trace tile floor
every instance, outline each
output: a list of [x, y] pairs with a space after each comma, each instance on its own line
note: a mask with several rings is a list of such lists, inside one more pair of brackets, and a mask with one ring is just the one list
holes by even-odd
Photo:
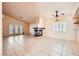
[[77, 44], [75, 43], [77, 42], [62, 39], [57, 39], [45, 37], [37, 37], [25, 35], [19, 35], [17, 36], [4, 37], [3, 40], [3, 55], [6, 56], [79, 56], [79, 45]]

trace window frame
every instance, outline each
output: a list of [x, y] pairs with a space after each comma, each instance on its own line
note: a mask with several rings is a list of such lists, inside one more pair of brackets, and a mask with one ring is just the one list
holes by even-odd
[[64, 21], [60, 21], [58, 22], [54, 22], [53, 25], [53, 31], [56, 32], [66, 32], [67, 30], [67, 23]]

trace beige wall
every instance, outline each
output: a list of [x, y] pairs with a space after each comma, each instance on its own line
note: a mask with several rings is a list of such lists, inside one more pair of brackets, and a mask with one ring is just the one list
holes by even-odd
[[10, 24], [17, 25], [23, 25], [23, 31], [25, 34], [29, 34], [29, 23], [26, 23], [13, 17], [6, 15], [3, 17], [3, 22], [2, 20], [3, 26], [3, 36], [8, 36], [9, 34], [8, 28]]
[[[30, 24], [30, 32], [33, 36], [34, 35], [34, 31], [33, 28], [37, 26], [38, 28], [38, 25], [41, 27], [42, 27], [46, 28], [44, 30], [44, 35], [42, 36], [48, 37], [60, 39], [71, 40], [75, 40], [76, 35], [75, 32], [75, 27], [74, 20], [72, 15], [66, 17], [62, 17], [64, 18], [59, 21], [63, 21], [67, 23], [67, 31], [65, 32], [54, 32], [53, 29], [53, 25], [54, 19], [41, 19], [43, 20], [42, 23], [40, 21], [36, 24], [34, 23]], [[38, 24], [40, 23], [41, 24], [43, 23], [43, 25], [41, 25]], [[39, 20], [38, 18], [37, 20]]]
[[[75, 27], [73, 19], [73, 17], [74, 16], [70, 15], [66, 17], [62, 17], [64, 18], [59, 21], [63, 21], [67, 23], [67, 31], [65, 32], [54, 32], [53, 29], [53, 24], [54, 20], [52, 19], [41, 19], [43, 20], [43, 27], [45, 28], [44, 31], [44, 35], [42, 36], [48, 37], [60, 39], [71, 40], [75, 40], [75, 36], [76, 38], [75, 33]], [[31, 24], [30, 25], [30, 32], [33, 36], [34, 35], [33, 28], [34, 27], [38, 26], [38, 25], [40, 22], [39, 20], [38, 24], [33, 23]], [[39, 26], [41, 27], [42, 27], [42, 25]]]
[[53, 29], [53, 24], [54, 20], [53, 19], [49, 19], [43, 22], [45, 22], [45, 35], [43, 36], [49, 37], [61, 39], [71, 40], [75, 40], [75, 33], [73, 21], [72, 16], [68, 16], [64, 18], [59, 21], [65, 21], [67, 24], [67, 31], [65, 32], [54, 32]]
[[[75, 24], [74, 27], [75, 25], [75, 38], [77, 43], [79, 44], [79, 24]], [[77, 21], [75, 22], [79, 21], [79, 18], [75, 18], [77, 19], [74, 19], [74, 22]]]

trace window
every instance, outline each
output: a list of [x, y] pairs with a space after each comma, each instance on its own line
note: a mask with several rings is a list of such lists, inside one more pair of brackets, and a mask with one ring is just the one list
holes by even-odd
[[13, 34], [14, 30], [14, 26], [10, 24], [9, 27], [9, 33], [12, 34]]
[[15, 33], [19, 33], [18, 29], [18, 25], [16, 25], [15, 28]]
[[23, 28], [21, 24], [19, 27], [19, 32], [22, 33], [23, 33]]
[[66, 32], [67, 28], [66, 24], [67, 26], [66, 22], [57, 22], [53, 23], [53, 31], [58, 32]]
[[63, 22], [63, 31], [67, 32], [66, 31], [67, 29], [67, 25], [66, 22]]
[[22, 25], [14, 25], [10, 24], [9, 27], [9, 33], [14, 35], [17, 34], [22, 34], [23, 33], [23, 29]]

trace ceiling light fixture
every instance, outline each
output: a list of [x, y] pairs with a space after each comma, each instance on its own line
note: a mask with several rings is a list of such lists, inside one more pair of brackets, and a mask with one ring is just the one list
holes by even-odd
[[60, 19], [63, 14], [64, 16], [64, 14], [63, 12], [60, 16], [58, 13], [58, 11], [55, 11], [55, 15], [51, 15], [54, 16], [55, 21], [59, 21], [59, 19]]

